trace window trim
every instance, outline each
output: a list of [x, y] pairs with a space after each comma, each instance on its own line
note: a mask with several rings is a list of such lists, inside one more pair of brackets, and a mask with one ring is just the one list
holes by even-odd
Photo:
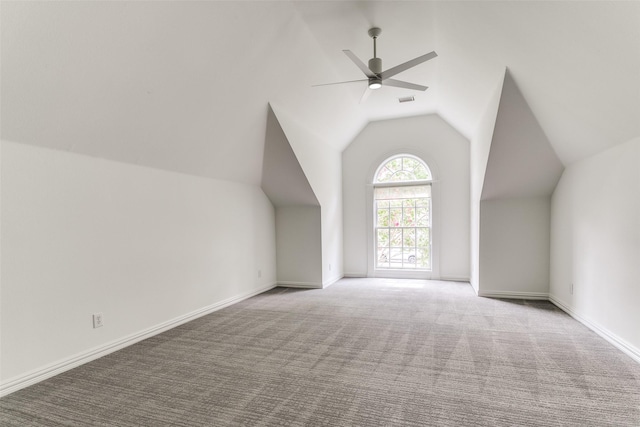
[[434, 180], [419, 180], [415, 181], [396, 182], [382, 183], [373, 183], [372, 186], [380, 188], [385, 187], [394, 187], [411, 186], [430, 185], [434, 183]]
[[[366, 213], [367, 257], [367, 277], [423, 279], [439, 279], [440, 275], [439, 261], [440, 231], [440, 187], [439, 176], [436, 163], [426, 155], [407, 149], [403, 149], [380, 157], [370, 168], [365, 191]], [[375, 218], [374, 187], [392, 187], [417, 185], [422, 184], [431, 184], [431, 245], [431, 270], [397, 269], [375, 269], [375, 263], [376, 255], [374, 229]], [[416, 158], [425, 164], [430, 171], [431, 179], [427, 180], [401, 182], [388, 182], [376, 183], [375, 180], [378, 172], [383, 165], [394, 158], [407, 156]]]

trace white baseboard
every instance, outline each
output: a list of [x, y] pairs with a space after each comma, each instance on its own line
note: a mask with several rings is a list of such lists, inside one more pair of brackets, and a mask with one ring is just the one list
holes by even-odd
[[277, 286], [282, 287], [298, 288], [309, 289], [322, 289], [324, 285], [320, 282], [307, 282], [285, 281], [278, 281]]
[[473, 292], [477, 295], [475, 296], [479, 296], [479, 290], [478, 288], [473, 282], [469, 281], [470, 287], [471, 285]]
[[483, 290], [479, 290], [477, 293], [478, 296], [483, 297], [495, 298], [510, 299], [518, 299], [541, 300], [549, 300], [549, 294], [540, 292], [519, 292], [505, 291]]
[[460, 277], [444, 276], [440, 276], [439, 280], [444, 281], [463, 282], [470, 282], [470, 278], [468, 277]]
[[553, 295], [549, 295], [548, 300], [559, 308], [606, 340], [629, 356], [637, 362], [640, 363], [640, 349], [637, 348], [600, 325], [584, 317], [576, 312], [567, 304], [563, 302]]
[[77, 354], [44, 367], [10, 379], [0, 384], [0, 397], [4, 396], [84, 364], [161, 333], [188, 322], [272, 289], [278, 285], [273, 283], [260, 289], [226, 299], [157, 325], [139, 332]]
[[324, 282], [323, 283], [322, 287], [325, 288], [326, 288], [332, 285], [342, 279], [344, 277], [341, 275], [336, 277], [335, 277]]
[[365, 278], [367, 277], [367, 273], [365, 272], [363, 273], [344, 273], [344, 277], [347, 278]]
[[[322, 283], [296, 282], [279, 282], [248, 293], [243, 294], [215, 303], [192, 312], [123, 338], [89, 350], [20, 376], [8, 380], [0, 385], [0, 397], [4, 396], [99, 358], [188, 322], [279, 286], [302, 288], [322, 288]], [[518, 292], [492, 291], [479, 291], [478, 296], [485, 297], [523, 299], [537, 299], [548, 300], [559, 308], [606, 340], [640, 364], [640, 350], [600, 325], [587, 319], [574, 311], [566, 304], [555, 297], [546, 293]]]

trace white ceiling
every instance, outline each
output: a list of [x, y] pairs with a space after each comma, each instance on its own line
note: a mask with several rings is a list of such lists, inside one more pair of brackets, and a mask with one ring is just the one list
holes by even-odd
[[[164, 2], [1, 2], [1, 138], [196, 175], [260, 184], [268, 102], [287, 112], [333, 149], [343, 150], [368, 121], [436, 112], [470, 139], [506, 66], [560, 159], [566, 164], [640, 135], [640, 2], [487, 2], [364, 2], [252, 2], [186, 1]], [[440, 56], [395, 77], [431, 87], [426, 93], [416, 92], [414, 103], [399, 104], [397, 98], [414, 92], [384, 86], [364, 104], [357, 104], [365, 83], [319, 87], [311, 85], [361, 78], [360, 72], [341, 51], [348, 48], [366, 62], [373, 52], [367, 31], [373, 25], [383, 29], [377, 48], [385, 69], [435, 49]]]

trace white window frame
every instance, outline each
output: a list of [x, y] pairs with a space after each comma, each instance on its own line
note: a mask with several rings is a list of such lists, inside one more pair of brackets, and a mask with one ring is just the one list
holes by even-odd
[[[366, 190], [366, 201], [367, 211], [366, 216], [367, 238], [367, 277], [392, 278], [429, 279], [439, 279], [439, 247], [440, 233], [439, 210], [440, 203], [439, 184], [433, 163], [425, 160], [425, 156], [407, 151], [400, 151], [395, 154], [386, 156], [375, 164], [370, 173]], [[374, 187], [391, 187], [420, 185], [426, 184], [431, 186], [431, 270], [417, 269], [396, 269], [386, 268], [382, 269], [376, 268], [376, 259], [377, 253], [375, 235], [375, 218], [376, 212], [374, 200]], [[415, 157], [425, 164], [431, 172], [431, 180], [423, 180], [402, 182], [374, 183], [377, 173], [382, 166], [395, 157]]]
[[[373, 220], [374, 246], [375, 259], [374, 262], [374, 268], [379, 271], [380, 270], [423, 271], [431, 271], [433, 266], [431, 261], [432, 261], [432, 215], [431, 216], [433, 202], [430, 194], [429, 199], [429, 222], [428, 226], [414, 226], [382, 227], [378, 226], [377, 221], [378, 210], [376, 206], [375, 189], [382, 188], [414, 187], [431, 186], [432, 180], [416, 180], [418, 181], [399, 182], [379, 183], [373, 184], [374, 192], [373, 208], [374, 212]], [[380, 229], [385, 229], [390, 231], [399, 229], [405, 231], [403, 230], [412, 229], [416, 230], [419, 228], [427, 228], [429, 231], [429, 248], [430, 268], [408, 268], [396, 269], [378, 266], [378, 256], [377, 249], [378, 251], [377, 231]], [[428, 193], [432, 193], [430, 188]], [[404, 255], [402, 258], [404, 265]]]

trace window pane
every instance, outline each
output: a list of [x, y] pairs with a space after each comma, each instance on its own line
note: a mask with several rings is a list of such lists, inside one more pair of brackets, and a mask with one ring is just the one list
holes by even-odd
[[389, 210], [387, 209], [378, 209], [377, 214], [377, 223], [376, 221], [377, 226], [381, 227], [385, 227], [389, 226]]
[[402, 268], [402, 248], [391, 248], [390, 251], [390, 258], [389, 267], [392, 268]]
[[377, 247], [388, 247], [389, 245], [389, 229], [381, 229], [377, 230]]
[[388, 267], [389, 265], [389, 253], [387, 248], [378, 248], [377, 251], [377, 266], [380, 267]]
[[390, 177], [389, 181], [392, 182], [403, 182], [414, 181], [415, 179], [412, 173], [411, 173], [407, 171], [401, 170], [396, 172]]
[[391, 229], [390, 232], [390, 246], [393, 247], [401, 247], [402, 245], [402, 229]]
[[386, 167], [383, 167], [378, 173], [376, 180], [378, 182], [387, 182], [392, 175], [394, 173]]
[[428, 208], [416, 208], [416, 225], [422, 227], [426, 227], [430, 225], [429, 216], [429, 212]]
[[430, 240], [429, 231], [431, 231], [427, 228], [417, 228], [416, 231], [416, 236], [417, 246], [422, 247], [429, 247], [430, 245]]
[[404, 256], [403, 260], [406, 265], [407, 263], [410, 268], [414, 268], [417, 261], [416, 250], [414, 249], [409, 249], [405, 248], [403, 252]]
[[[374, 199], [377, 200], [400, 199], [410, 199], [425, 198], [429, 199], [431, 196], [431, 185], [407, 185], [409, 186], [391, 187], [376, 187], [374, 190]], [[422, 202], [422, 206], [424, 206], [424, 202]]]
[[404, 157], [403, 160], [403, 169], [413, 171], [417, 166], [418, 168], [419, 163], [416, 159], [408, 157]]
[[396, 227], [401, 226], [402, 220], [402, 211], [401, 207], [396, 209], [391, 209], [390, 212], [390, 226], [392, 227]]
[[417, 267], [422, 268], [430, 268], [431, 266], [430, 257], [430, 253], [429, 248], [418, 248], [417, 251]]
[[413, 208], [405, 208], [403, 214], [404, 212], [403, 219], [403, 226], [408, 227], [415, 226], [415, 222], [416, 210]]
[[409, 247], [411, 248], [416, 246], [416, 230], [414, 229], [404, 229], [403, 235], [403, 239], [404, 247]]
[[389, 201], [387, 200], [378, 200], [376, 203], [378, 209], [384, 208], [388, 208], [389, 206]]

